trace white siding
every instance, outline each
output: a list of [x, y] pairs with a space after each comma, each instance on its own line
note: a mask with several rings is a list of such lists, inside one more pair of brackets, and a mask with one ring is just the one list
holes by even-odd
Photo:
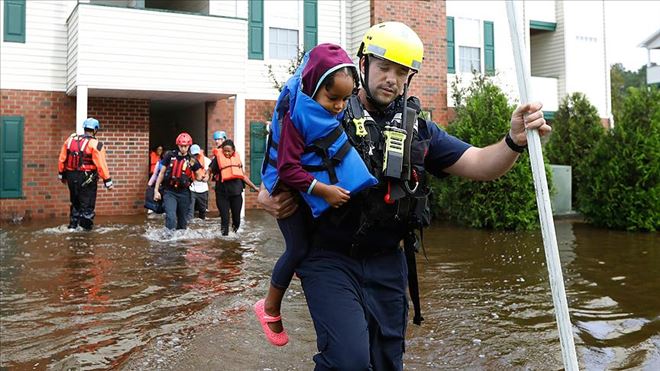
[[364, 35], [370, 27], [370, 0], [347, 0], [348, 2], [346, 7], [347, 15], [347, 50], [352, 58], [356, 58], [356, 56]]
[[[558, 78], [556, 95], [561, 99], [565, 94], [566, 76], [565, 50], [564, 31], [565, 24], [563, 16], [563, 8], [561, 3], [556, 3], [555, 16], [553, 17], [557, 22], [556, 30], [553, 32], [544, 32], [531, 36], [531, 76]], [[545, 110], [551, 110], [546, 107]]]
[[575, 92], [583, 92], [597, 109], [601, 117], [610, 117], [609, 104], [610, 98], [608, 86], [609, 66], [606, 65], [604, 53], [604, 42], [603, 3], [590, 1], [572, 1], [563, 3], [565, 21], [566, 63], [566, 95]]
[[[532, 76], [552, 78], [556, 78], [557, 99], [576, 91], [584, 92], [603, 118], [609, 116], [609, 94], [608, 82], [609, 74], [604, 57], [603, 28], [603, 3], [594, 1], [556, 1], [554, 14], [549, 10], [550, 2], [525, 1], [514, 3], [522, 9], [524, 4], [525, 39], [531, 67]], [[460, 18], [494, 21], [495, 41], [495, 59], [496, 75], [493, 80], [509, 96], [517, 100], [518, 93], [508, 21], [504, 1], [467, 1], [447, 0], [447, 16], [453, 16], [458, 24]], [[529, 37], [529, 23], [531, 19], [550, 22], [557, 21], [556, 31], [539, 34]], [[550, 89], [556, 84], [552, 81], [533, 78], [532, 88]], [[456, 59], [457, 65], [459, 60], [458, 47], [462, 44], [464, 36], [460, 34], [459, 28], [455, 26]], [[453, 106], [450, 87], [456, 75], [448, 73], [448, 106]], [[550, 98], [552, 94], [530, 91], [532, 98], [539, 97]], [[467, 84], [472, 76], [468, 74], [461, 74], [463, 84]], [[557, 107], [557, 102], [546, 102], [546, 107], [552, 109]]]
[[209, 0], [209, 14], [214, 15], [243, 18], [247, 18], [248, 8], [247, 0]]
[[345, 26], [342, 22], [340, 0], [324, 0], [318, 1], [318, 32], [317, 39], [318, 43], [333, 43], [342, 45], [342, 33], [345, 32]]
[[[69, 46], [72, 56], [77, 46], [77, 76], [76, 85], [85, 85], [92, 89], [134, 90], [233, 94], [244, 90], [245, 60], [247, 53], [247, 22], [242, 20], [156, 11], [117, 8], [80, 4], [77, 9], [78, 34], [77, 43]], [[75, 86], [69, 84], [68, 91], [72, 92]]]
[[535, 0], [533, 1], [525, 1], [524, 6], [525, 18], [530, 20], [548, 22], [556, 22], [555, 4], [555, 0]]
[[[246, 99], [256, 99], [273, 100], [277, 98], [278, 92], [273, 82], [268, 76], [268, 65], [272, 66], [278, 82], [284, 82], [289, 76], [287, 70], [291, 63], [290, 60], [273, 59], [269, 58], [269, 34], [267, 30], [271, 27], [298, 29], [300, 49], [303, 45], [303, 28], [304, 24], [303, 13], [303, 0], [296, 1], [264, 1], [264, 60], [247, 60], [245, 81]], [[342, 37], [342, 32], [346, 32], [346, 26], [341, 24], [341, 2], [334, 0], [330, 1], [318, 0], [318, 43], [326, 42], [341, 43]], [[286, 8], [290, 10], [287, 14], [281, 9]]]
[[[482, 72], [484, 63], [483, 50], [483, 21], [493, 21], [494, 32], [495, 64], [496, 75], [492, 79], [512, 100], [517, 100], [519, 95], [517, 85], [516, 74], [513, 59], [513, 53], [505, 4], [503, 1], [475, 1], [467, 2], [451, 0], [446, 2], [446, 16], [454, 16], [455, 42], [455, 52], [456, 74], [447, 74], [447, 81], [448, 88], [447, 95], [449, 108], [454, 106], [451, 87], [457, 76], [461, 78], [461, 86], [468, 86], [474, 76], [470, 73], [458, 73], [460, 57], [459, 46], [464, 45], [469, 46], [473, 45], [480, 47], [481, 53]], [[469, 22], [473, 20], [479, 20], [477, 45], [473, 37], [460, 32], [462, 20]]]
[[[26, 2], [26, 43], [1, 42], [0, 51], [0, 80], [3, 89], [62, 91], [66, 89], [67, 31], [65, 21], [76, 3], [72, 1], [53, 0], [49, 1], [37, 1], [31, 0]], [[4, 1], [0, 5], [0, 30], [4, 30]]]

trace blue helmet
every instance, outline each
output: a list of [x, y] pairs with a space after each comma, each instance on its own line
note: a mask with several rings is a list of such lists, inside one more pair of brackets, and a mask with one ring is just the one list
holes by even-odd
[[193, 144], [190, 148], [189, 152], [191, 153], [189, 154], [195, 155], [199, 154], [201, 150], [200, 146], [196, 144]]
[[88, 118], [83, 122], [82, 126], [84, 130], [85, 129], [98, 130], [100, 126], [99, 121], [93, 118]]
[[224, 131], [215, 131], [213, 134], [213, 138], [214, 140], [225, 139], [226, 141], [227, 137], [226, 132]]

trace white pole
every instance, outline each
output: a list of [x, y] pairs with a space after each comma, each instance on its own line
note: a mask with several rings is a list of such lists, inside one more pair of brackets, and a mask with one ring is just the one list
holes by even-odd
[[[540, 220], [551, 289], [557, 324], [559, 331], [564, 368], [568, 371], [579, 370], [578, 365], [563, 279], [555, 230], [541, 146], [540, 137], [537, 130], [527, 130], [528, 145]], [[507, 0], [506, 4], [515, 63], [521, 102], [523, 104], [528, 102], [528, 85], [530, 74], [525, 51], [525, 46], [522, 33], [520, 28], [523, 24], [517, 13], [516, 5], [513, 0]]]
[[82, 128], [83, 123], [88, 117], [88, 86], [77, 86], [76, 101], [76, 133], [80, 135], [84, 133], [83, 126]]
[[[246, 102], [245, 95], [241, 93], [237, 93], [235, 96], [234, 107], [234, 136], [233, 140], [237, 151], [241, 157], [241, 161], [245, 161], [248, 156], [245, 152], [246, 145], [245, 144], [245, 138]], [[243, 194], [244, 200], [241, 211], [241, 216], [245, 217], [245, 191]]]

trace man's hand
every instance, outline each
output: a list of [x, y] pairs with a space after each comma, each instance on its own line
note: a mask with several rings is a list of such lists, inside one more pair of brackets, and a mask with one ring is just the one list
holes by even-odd
[[540, 135], [542, 136], [549, 133], [552, 130], [543, 117], [543, 112], [541, 111], [542, 105], [539, 101], [518, 106], [512, 115], [511, 122], [510, 136], [517, 145], [523, 146], [527, 144], [526, 129], [538, 129]]
[[104, 186], [105, 186], [107, 190], [112, 191], [114, 187], [112, 180], [108, 179], [109, 180], [104, 181]]
[[62, 176], [64, 175], [60, 173], [59, 175], [58, 173], [58, 180], [63, 184], [67, 184], [67, 180]]
[[161, 195], [159, 191], [157, 189], [155, 190], [154, 191], [154, 201], [159, 201], [161, 199]]
[[292, 215], [298, 209], [298, 201], [293, 192], [286, 190], [279, 192], [275, 195], [271, 196], [265, 188], [263, 182], [259, 192], [257, 201], [266, 211], [278, 219], [282, 219]]

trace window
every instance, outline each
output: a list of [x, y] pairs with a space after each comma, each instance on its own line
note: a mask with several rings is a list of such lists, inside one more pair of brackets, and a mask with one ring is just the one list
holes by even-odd
[[263, 0], [250, 0], [248, 3], [248, 59], [263, 60], [264, 46], [264, 7]]
[[23, 117], [19, 116], [1, 116], [0, 157], [0, 198], [19, 198], [23, 196], [22, 191], [23, 142]]
[[262, 166], [265, 156], [267, 132], [265, 123], [254, 121], [256, 122], [250, 122], [250, 180], [256, 185], [261, 185], [261, 172]]
[[270, 40], [270, 52], [269, 57], [273, 59], [292, 59], [296, 58], [298, 51], [298, 31], [296, 30], [277, 28], [270, 28], [269, 32]]
[[460, 72], [464, 73], [481, 72], [481, 52], [480, 48], [460, 46], [459, 49], [459, 64]]
[[305, 52], [310, 50], [317, 45], [318, 31], [318, 10], [317, 12], [318, 5], [317, 0], [304, 0], [304, 35], [303, 39]]
[[25, 43], [26, 29], [26, 0], [4, 0], [4, 20], [3, 41], [10, 42]]

